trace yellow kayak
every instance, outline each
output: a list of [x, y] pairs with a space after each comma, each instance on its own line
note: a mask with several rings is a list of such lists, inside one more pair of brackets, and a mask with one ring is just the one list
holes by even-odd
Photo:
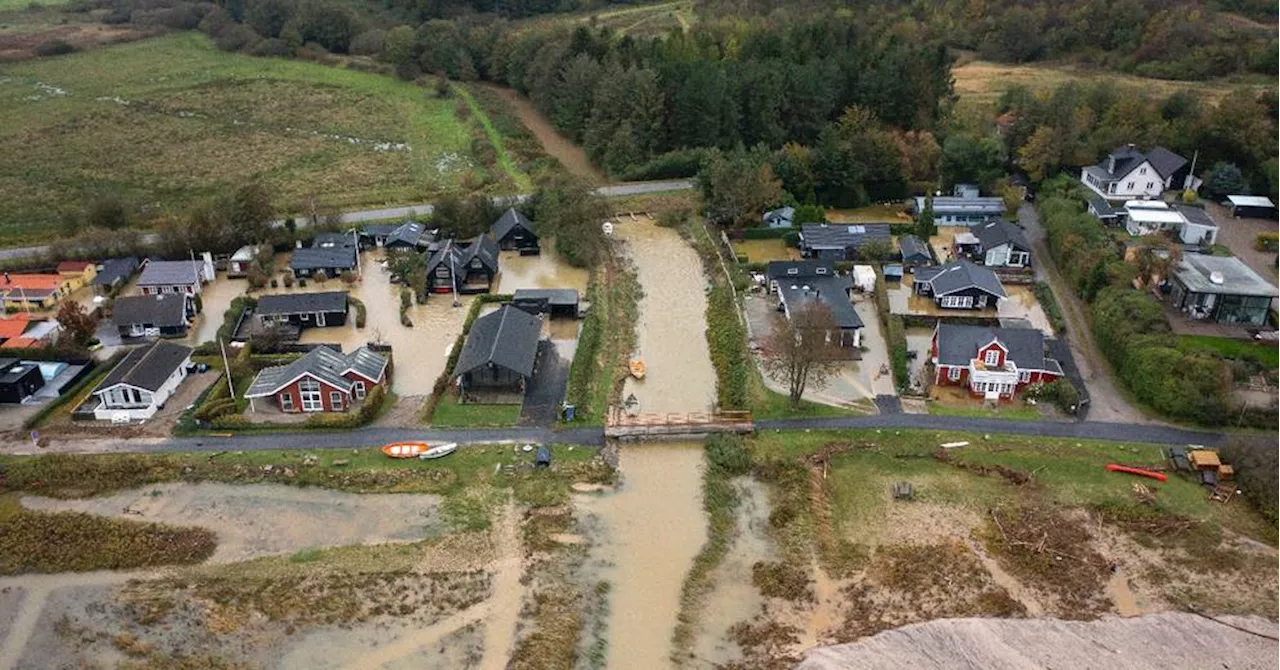
[[637, 379], [644, 379], [646, 369], [643, 360], [639, 358], [632, 358], [629, 363], [629, 371], [632, 376]]

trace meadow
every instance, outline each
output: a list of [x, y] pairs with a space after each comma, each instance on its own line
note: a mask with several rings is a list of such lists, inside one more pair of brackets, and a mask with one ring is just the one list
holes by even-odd
[[185, 33], [14, 65], [0, 79], [0, 153], [22, 158], [0, 164], [0, 188], [9, 198], [0, 217], [0, 242], [17, 243], [35, 241], [64, 211], [81, 209], [96, 196], [118, 194], [141, 220], [184, 211], [197, 202], [255, 176], [273, 187], [281, 209], [300, 213], [308, 200], [336, 208], [423, 201], [447, 192], [469, 194], [524, 177], [508, 165], [488, 165], [473, 154], [473, 146], [491, 141], [474, 113], [458, 114], [459, 100], [388, 76], [304, 61], [258, 58], [221, 52], [202, 34]]

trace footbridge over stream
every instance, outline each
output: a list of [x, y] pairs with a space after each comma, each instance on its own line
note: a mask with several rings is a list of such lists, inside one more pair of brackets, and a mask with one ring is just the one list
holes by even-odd
[[730, 411], [671, 413], [628, 413], [623, 407], [610, 406], [604, 430], [606, 438], [625, 439], [663, 439], [667, 437], [683, 437], [715, 433], [749, 433], [755, 430], [750, 411]]

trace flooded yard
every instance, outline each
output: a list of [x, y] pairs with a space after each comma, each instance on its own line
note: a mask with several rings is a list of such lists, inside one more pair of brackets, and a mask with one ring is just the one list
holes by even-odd
[[535, 256], [523, 256], [514, 251], [500, 252], [500, 270], [494, 292], [501, 294], [508, 294], [520, 289], [549, 288], [570, 288], [577, 289], [581, 295], [585, 294], [590, 273], [585, 269], [572, 267], [555, 252], [553, 239], [542, 239], [542, 254]]
[[1033, 285], [1003, 283], [1007, 298], [999, 300], [997, 308], [975, 309], [945, 309], [938, 307], [931, 297], [913, 294], [912, 275], [908, 274], [901, 283], [888, 285], [886, 290], [890, 304], [890, 309], [893, 314], [935, 317], [966, 317], [996, 319], [1023, 319], [1033, 327], [1049, 334], [1053, 332], [1051, 323], [1035, 295]]
[[645, 292], [639, 303], [637, 330], [638, 352], [646, 364], [646, 376], [642, 381], [628, 378], [622, 395], [634, 394], [639, 401], [640, 411], [650, 413], [709, 411], [716, 402], [716, 379], [705, 337], [706, 285], [701, 263], [695, 251], [673, 229], [658, 227], [648, 217], [624, 218], [615, 227], [615, 236], [626, 242], [627, 253], [635, 264], [639, 282]]
[[639, 445], [623, 447], [620, 457], [621, 485], [615, 492], [575, 495], [575, 505], [587, 515], [602, 521], [604, 538], [598, 545], [599, 559], [605, 566], [601, 578], [610, 582], [606, 667], [618, 670], [652, 670], [670, 666], [669, 656], [683, 581], [707, 536], [701, 498], [703, 451], [699, 442], [671, 445]]

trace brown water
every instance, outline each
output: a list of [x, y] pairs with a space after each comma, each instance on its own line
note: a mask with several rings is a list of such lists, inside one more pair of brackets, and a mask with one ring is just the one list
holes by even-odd
[[674, 230], [656, 226], [648, 217], [621, 217], [615, 224], [615, 236], [626, 242], [627, 252], [634, 263], [645, 296], [640, 300], [637, 330], [638, 353], [646, 364], [646, 378], [639, 381], [629, 378], [623, 392], [624, 396], [634, 393], [639, 401], [641, 412], [694, 412], [711, 410], [716, 403], [716, 380], [705, 336], [706, 284], [700, 260], [694, 250]]
[[604, 522], [606, 535], [598, 545], [607, 566], [602, 577], [613, 585], [609, 595], [608, 650], [607, 667], [619, 670], [655, 670], [670, 666], [671, 639], [679, 609], [682, 583], [707, 537], [701, 499], [703, 457], [701, 443], [677, 444], [625, 446], [620, 454], [621, 486], [613, 493], [575, 495], [576, 507]]
[[572, 267], [555, 252], [553, 239], [542, 239], [542, 254], [535, 256], [521, 256], [518, 252], [510, 251], [500, 252], [500, 272], [497, 280], [495, 292], [505, 294], [520, 289], [547, 288], [570, 288], [577, 289], [581, 295], [585, 293], [589, 277], [588, 270]]
[[231, 279], [220, 273], [215, 280], [202, 287], [201, 297], [203, 310], [195, 319], [185, 341], [189, 344], [197, 344], [215, 339], [218, 331], [222, 324], [225, 313], [234, 299], [245, 294], [248, 290], [248, 283], [245, 278]]

